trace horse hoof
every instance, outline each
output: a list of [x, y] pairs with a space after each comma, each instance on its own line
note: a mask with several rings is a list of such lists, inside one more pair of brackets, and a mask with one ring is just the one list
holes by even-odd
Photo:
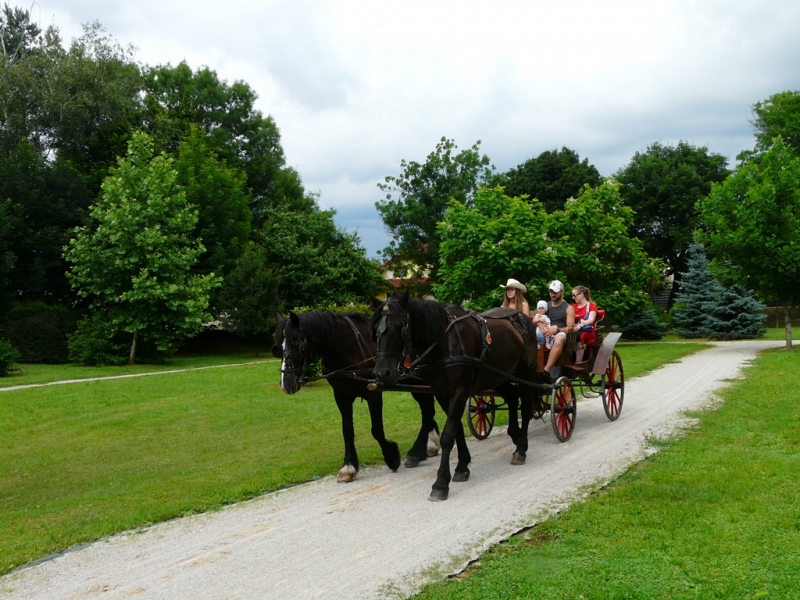
[[404, 466], [407, 468], [414, 468], [418, 466], [424, 459], [408, 454], [405, 459]]
[[348, 483], [353, 481], [356, 477], [358, 471], [354, 466], [350, 465], [346, 465], [341, 468], [338, 473], [337, 478], [337, 482], [342, 483]]
[[453, 480], [455, 482], [465, 482], [469, 480], [470, 475], [470, 471], [468, 470], [466, 471], [457, 471], [454, 473]]
[[512, 457], [511, 464], [514, 465], [524, 465], [526, 461], [526, 456], [523, 454], [518, 453], [520, 452], [515, 452]]
[[448, 497], [448, 490], [443, 490], [433, 489], [428, 499], [433, 502], [445, 501]]

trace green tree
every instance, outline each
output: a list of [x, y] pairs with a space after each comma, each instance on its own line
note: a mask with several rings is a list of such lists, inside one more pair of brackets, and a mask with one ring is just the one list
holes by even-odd
[[177, 66], [165, 65], [146, 68], [144, 75], [144, 125], [160, 146], [169, 152], [175, 152], [182, 141], [190, 135], [193, 126], [199, 126], [208, 137], [208, 142], [220, 160], [245, 173], [251, 196], [251, 207], [254, 225], [260, 228], [269, 209], [277, 206], [296, 211], [308, 211], [316, 208], [315, 198], [305, 192], [300, 178], [296, 171], [287, 166], [278, 128], [271, 116], [264, 116], [254, 106], [257, 95], [246, 82], [236, 80], [232, 85], [220, 80], [216, 72], [206, 67], [194, 71], [184, 61]]
[[491, 180], [493, 169], [487, 156], [480, 154], [480, 140], [470, 148], [459, 152], [454, 141], [443, 137], [424, 163], [401, 161], [399, 176], [389, 176], [377, 186], [386, 193], [386, 199], [375, 204], [387, 230], [393, 239], [383, 253], [386, 260], [397, 254], [417, 265], [435, 281], [438, 277], [436, 271], [439, 260], [439, 239], [436, 232], [437, 225], [442, 218], [450, 200], [454, 199], [469, 208], [480, 186]]
[[281, 309], [279, 290], [281, 277], [272, 271], [263, 248], [251, 242], [238, 259], [236, 265], [224, 281], [220, 292], [219, 303], [221, 310], [221, 319], [226, 329], [245, 339], [267, 341], [275, 326], [275, 313]]
[[558, 271], [558, 254], [570, 251], [560, 240], [550, 240], [549, 235], [551, 217], [538, 201], [529, 202], [523, 198], [511, 198], [499, 187], [481, 189], [476, 195], [471, 208], [453, 199], [438, 228], [438, 235], [441, 236], [439, 278], [432, 290], [436, 298], [443, 301], [458, 303], [467, 301], [470, 307], [477, 310], [486, 310], [502, 302], [502, 291], [498, 286], [511, 276], [525, 283], [531, 292], [546, 293], [548, 277]]
[[560, 151], [552, 150], [546, 151], [499, 176], [498, 182], [505, 187], [506, 194], [513, 197], [526, 195], [530, 198], [539, 200], [549, 213], [562, 209], [567, 199], [577, 196], [586, 184], [595, 187], [600, 185], [603, 180], [598, 170], [585, 159], [581, 161], [577, 152], [563, 146]]
[[173, 161], [164, 155], [154, 156], [151, 138], [140, 132], [131, 138], [127, 154], [104, 182], [102, 196], [90, 212], [97, 228], [80, 227], [65, 251], [67, 260], [73, 264], [68, 277], [81, 296], [91, 299], [91, 309], [102, 316], [111, 330], [127, 332], [131, 336], [129, 362], [135, 362], [139, 337], [153, 344], [159, 352], [171, 353], [182, 340], [199, 330], [203, 322], [211, 318], [206, 311], [210, 291], [219, 281], [214, 275], [192, 275], [191, 271], [204, 249], [200, 241], [190, 241], [197, 222], [197, 209], [188, 205], [178, 183]]
[[733, 285], [724, 289], [713, 308], [709, 311], [708, 318], [709, 337], [713, 339], [728, 340], [751, 339], [763, 336], [766, 331], [764, 324], [766, 317], [764, 311], [765, 305], [754, 297], [751, 291], [739, 285]]
[[477, 195], [472, 209], [453, 201], [438, 229], [442, 238], [441, 251], [440, 279], [433, 289], [437, 299], [459, 303], [468, 300], [471, 307], [481, 310], [498, 305], [502, 298], [498, 285], [512, 276], [527, 284], [530, 295], [546, 298], [548, 281], [558, 277], [568, 286], [582, 284], [591, 288], [593, 299], [617, 318], [649, 305], [648, 291], [660, 281], [661, 263], [645, 255], [640, 241], [628, 238], [627, 229], [632, 219], [631, 210], [622, 205], [616, 184], [608, 182], [595, 189], [587, 186], [576, 198], [567, 202], [564, 210], [548, 214], [539, 201], [508, 197], [500, 186], [493, 189], [483, 188]]
[[785, 91], [775, 94], [762, 102], [756, 103], [753, 107], [754, 119], [752, 123], [756, 130], [756, 151], [765, 152], [772, 147], [774, 139], [781, 136], [785, 144], [793, 150], [795, 154], [800, 155], [800, 91]]
[[264, 253], [266, 263], [272, 271], [280, 273], [279, 297], [283, 306], [289, 309], [301, 307], [324, 308], [333, 304], [343, 305], [363, 302], [376, 292], [381, 282], [377, 264], [368, 258], [356, 234], [349, 234], [338, 228], [333, 221], [334, 211], [297, 212], [272, 209], [268, 214], [264, 225], [255, 238]]
[[769, 150], [759, 155], [749, 157], [732, 176], [722, 183], [714, 185], [709, 196], [697, 203], [704, 225], [700, 237], [714, 258], [712, 263], [726, 281], [733, 281], [753, 290], [763, 301], [780, 303], [784, 310], [787, 349], [792, 347], [791, 311], [800, 298], [800, 157], [778, 136]]
[[84, 35], [75, 40], [68, 51], [63, 49], [56, 29], [52, 26], [42, 35], [27, 35], [26, 50], [0, 68], [0, 200], [10, 200], [15, 225], [6, 250], [13, 256], [14, 268], [7, 284], [19, 300], [71, 303], [75, 300], [64, 275], [66, 268], [61, 249], [68, 240], [68, 232], [86, 221], [89, 206], [98, 196], [101, 182], [118, 155], [123, 154], [138, 102], [139, 74], [129, 52], [104, 35], [98, 24], [86, 28]]
[[[179, 183], [183, 189], [188, 203], [198, 208], [198, 218], [193, 237], [202, 240], [206, 250], [201, 256], [193, 269], [194, 273], [204, 275], [215, 273], [224, 277], [233, 269], [249, 238], [251, 218], [244, 174], [232, 168], [218, 159], [207, 143], [205, 137], [196, 126], [192, 126], [190, 134], [180, 145], [175, 163]], [[216, 305], [212, 297], [212, 306]]]
[[698, 243], [694, 243], [689, 247], [687, 259], [687, 271], [682, 274], [681, 285], [676, 298], [676, 303], [672, 310], [672, 317], [673, 327], [679, 335], [688, 338], [701, 338], [708, 337], [712, 331], [709, 325], [709, 316], [717, 305], [724, 288], [717, 278], [709, 269], [709, 262], [703, 246]]
[[4, 58], [9, 62], [19, 60], [41, 43], [42, 32], [38, 25], [30, 21], [30, 12], [17, 7], [12, 7], [5, 3], [0, 14], [0, 62]]
[[658, 142], [654, 143], [644, 152], [635, 154], [628, 165], [618, 171], [615, 176], [622, 185], [620, 191], [624, 203], [635, 211], [631, 233], [643, 242], [645, 251], [651, 256], [659, 258], [668, 265], [668, 274], [674, 277], [671, 302], [678, 287], [682, 273], [686, 270], [686, 253], [693, 240], [693, 234], [701, 222], [694, 207], [697, 201], [709, 194], [712, 184], [722, 182], [728, 176], [727, 159], [721, 155], [710, 153], [706, 147], [696, 147], [681, 140], [676, 146], [664, 145]]

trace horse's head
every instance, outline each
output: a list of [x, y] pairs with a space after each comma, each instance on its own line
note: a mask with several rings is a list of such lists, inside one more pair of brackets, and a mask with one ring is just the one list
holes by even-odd
[[371, 329], [373, 338], [377, 345], [377, 354], [374, 372], [378, 381], [387, 385], [395, 385], [398, 375], [404, 367], [410, 368], [409, 359], [411, 351], [411, 338], [409, 326], [408, 300], [409, 296], [407, 290], [403, 295], [390, 297], [376, 308], [371, 321]]
[[293, 394], [299, 391], [305, 371], [311, 359], [306, 334], [301, 325], [299, 318], [294, 312], [290, 312], [288, 321], [279, 313], [275, 313], [278, 324], [275, 331], [272, 352], [274, 357], [282, 359], [280, 386], [283, 391], [289, 394]]

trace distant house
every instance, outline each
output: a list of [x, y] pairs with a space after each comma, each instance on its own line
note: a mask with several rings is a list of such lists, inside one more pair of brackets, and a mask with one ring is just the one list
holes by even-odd
[[[396, 254], [379, 268], [382, 277], [387, 280], [396, 291], [402, 291], [408, 289], [413, 297], [428, 297], [432, 298], [431, 291], [432, 282], [428, 275], [427, 271], [422, 271], [416, 264], [404, 259], [401, 255]], [[384, 300], [387, 294], [382, 291], [378, 296], [379, 299]]]

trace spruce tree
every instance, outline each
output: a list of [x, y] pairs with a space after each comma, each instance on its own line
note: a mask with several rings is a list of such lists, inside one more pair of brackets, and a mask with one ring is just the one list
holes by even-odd
[[750, 339], [760, 337], [766, 332], [763, 324], [766, 316], [763, 312], [765, 305], [756, 299], [750, 291], [740, 285], [733, 285], [723, 291], [716, 306], [709, 312], [707, 327], [709, 331], [707, 337], [714, 339], [727, 340]]
[[676, 303], [673, 309], [673, 327], [679, 335], [689, 338], [709, 337], [709, 332], [713, 330], [710, 326], [710, 313], [714, 311], [724, 290], [722, 286], [708, 268], [709, 263], [703, 245], [694, 242], [688, 249], [688, 271], [682, 274], [681, 286], [676, 298]]

